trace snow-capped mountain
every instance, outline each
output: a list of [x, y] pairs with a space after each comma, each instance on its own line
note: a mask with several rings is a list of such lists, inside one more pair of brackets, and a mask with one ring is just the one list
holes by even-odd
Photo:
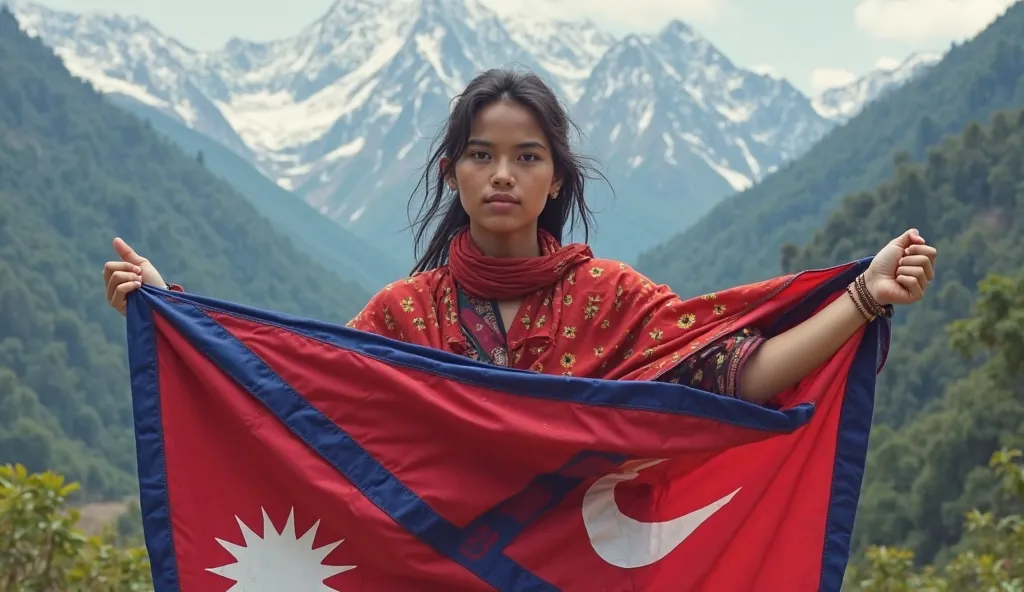
[[[101, 92], [120, 95], [163, 111], [249, 160], [261, 172], [358, 235], [377, 240], [400, 233], [407, 224], [407, 201], [431, 141], [453, 98], [476, 73], [494, 66], [520, 65], [533, 70], [553, 86], [586, 132], [583, 150], [600, 161], [617, 195], [599, 216], [601, 255], [628, 258], [683, 228], [721, 197], [755, 183], [786, 161], [799, 156], [849, 111], [849, 98], [834, 99], [846, 109], [836, 117], [784, 81], [740, 68], [688, 26], [672, 21], [659, 35], [617, 38], [588, 21], [542, 22], [499, 16], [479, 0], [336, 0], [326, 14], [291, 38], [261, 44], [234, 39], [218, 50], [203, 52], [188, 48], [141, 19], [116, 15], [64, 13], [22, 1], [10, 3], [23, 28], [54, 48], [72, 73], [91, 82]], [[850, 96], [859, 99], [880, 92], [877, 85]], [[595, 199], [600, 203], [609, 193], [596, 188]]]
[[611, 48], [592, 72], [583, 95], [574, 110], [591, 140], [590, 149], [612, 162], [631, 168], [642, 168], [647, 161], [660, 168], [687, 167], [685, 161], [692, 160], [695, 168], [707, 168], [709, 173], [724, 180], [734, 190], [744, 189], [786, 160], [800, 154], [808, 144], [824, 134], [831, 125], [816, 114], [808, 100], [787, 81], [772, 78], [739, 68], [705, 39], [684, 23], [672, 22], [657, 37], [630, 36]]
[[826, 90], [813, 101], [814, 108], [822, 116], [832, 121], [843, 122], [858, 114], [865, 105], [875, 100], [888, 90], [902, 85], [922, 73], [941, 60], [943, 54], [935, 52], [923, 52], [910, 55], [903, 61], [891, 67], [879, 67], [848, 85]]

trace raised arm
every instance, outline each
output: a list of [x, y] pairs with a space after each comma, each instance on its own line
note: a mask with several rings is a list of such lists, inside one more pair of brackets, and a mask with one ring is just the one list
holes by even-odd
[[881, 250], [861, 278], [849, 287], [846, 296], [840, 297], [806, 321], [764, 342], [743, 365], [739, 382], [739, 397], [761, 405], [794, 385], [830, 358], [863, 325], [892, 305], [913, 303], [921, 299], [929, 282], [934, 276], [934, 263], [937, 252], [913, 228], [892, 241]]

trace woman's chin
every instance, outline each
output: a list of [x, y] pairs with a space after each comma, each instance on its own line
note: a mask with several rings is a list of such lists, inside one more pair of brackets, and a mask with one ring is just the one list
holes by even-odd
[[491, 235], [498, 236], [502, 236], [519, 234], [529, 229], [533, 226], [529, 220], [524, 220], [521, 216], [517, 216], [509, 214], [504, 215], [488, 214], [475, 221], [477, 227], [481, 230]]

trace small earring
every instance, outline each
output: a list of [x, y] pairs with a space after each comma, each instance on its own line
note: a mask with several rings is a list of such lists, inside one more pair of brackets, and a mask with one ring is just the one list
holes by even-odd
[[552, 191], [550, 194], [550, 198], [553, 199], [554, 199], [557, 197], [558, 193], [557, 189], [556, 191]]

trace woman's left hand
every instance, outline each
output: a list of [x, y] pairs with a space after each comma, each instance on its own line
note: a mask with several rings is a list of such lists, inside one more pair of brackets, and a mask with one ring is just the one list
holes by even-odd
[[900, 305], [913, 303], [922, 299], [928, 284], [934, 277], [934, 263], [937, 252], [935, 248], [927, 244], [916, 229], [911, 229], [891, 241], [876, 255], [865, 274], [865, 280], [868, 290], [880, 305]]

